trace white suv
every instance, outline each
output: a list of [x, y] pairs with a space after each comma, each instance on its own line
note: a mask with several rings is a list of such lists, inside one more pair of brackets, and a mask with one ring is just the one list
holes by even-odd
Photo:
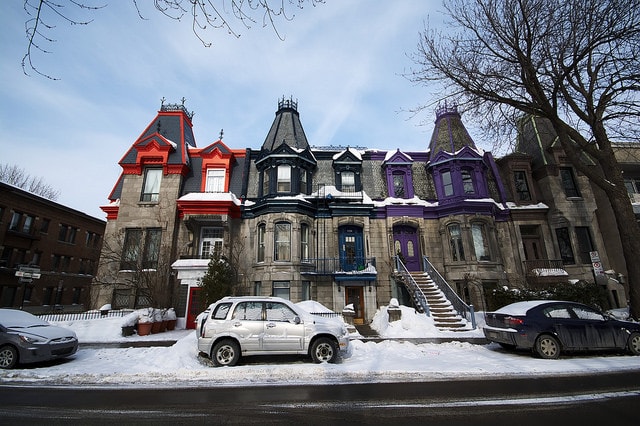
[[198, 350], [210, 357], [216, 366], [231, 366], [237, 363], [241, 355], [290, 354], [310, 355], [314, 362], [336, 362], [339, 350], [347, 351], [349, 342], [347, 327], [341, 319], [326, 318], [310, 314], [287, 300], [276, 297], [226, 297], [214, 303], [204, 312], [199, 315], [197, 321]]

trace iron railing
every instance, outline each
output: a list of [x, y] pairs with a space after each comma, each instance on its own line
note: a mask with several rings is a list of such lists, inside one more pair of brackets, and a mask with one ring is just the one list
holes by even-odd
[[450, 302], [455, 310], [462, 316], [472, 323], [472, 329], [476, 329], [475, 311], [473, 305], [466, 304], [450, 286], [430, 262], [427, 256], [423, 256], [423, 268], [424, 272], [428, 273], [432, 280], [443, 293]]
[[417, 284], [413, 277], [406, 268], [399, 256], [396, 256], [396, 270], [401, 276], [406, 287], [415, 303], [418, 305], [427, 316], [430, 316], [430, 311], [428, 303], [426, 297], [423, 292]]
[[310, 271], [318, 275], [330, 275], [344, 273], [351, 273], [355, 274], [360, 273], [376, 273], [370, 269], [376, 267], [376, 257], [368, 257], [356, 256], [353, 258], [313, 258], [303, 259], [301, 263], [304, 267], [306, 264]]
[[67, 321], [92, 320], [97, 319], [115, 317], [123, 317], [134, 311], [130, 309], [122, 309], [120, 310], [98, 311], [90, 311], [78, 313], [62, 313], [52, 314], [52, 313], [36, 315], [41, 319], [48, 322]]
[[558, 259], [536, 259], [534, 260], [525, 260], [524, 263], [525, 272], [527, 276], [563, 276], [568, 274], [564, 268], [563, 260]]

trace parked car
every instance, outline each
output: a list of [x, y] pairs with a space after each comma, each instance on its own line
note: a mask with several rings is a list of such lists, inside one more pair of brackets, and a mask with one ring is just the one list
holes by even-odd
[[204, 312], [198, 316], [197, 332], [199, 351], [209, 356], [216, 366], [234, 366], [242, 356], [293, 354], [308, 355], [316, 362], [335, 362], [340, 350], [347, 351], [349, 343], [347, 327], [341, 319], [326, 318], [310, 314], [286, 299], [275, 297], [226, 297], [213, 304]]
[[17, 363], [25, 364], [67, 357], [74, 354], [78, 347], [78, 340], [76, 334], [72, 331], [58, 326], [54, 326], [27, 312], [13, 309], [0, 309], [0, 368], [8, 369], [14, 367]]
[[486, 326], [482, 329], [487, 339], [509, 349], [519, 348], [532, 350], [535, 355], [547, 359], [557, 359], [563, 351], [626, 350], [635, 355], [640, 355], [640, 323], [617, 320], [595, 309], [579, 303], [564, 301], [537, 300], [512, 303], [486, 315]]

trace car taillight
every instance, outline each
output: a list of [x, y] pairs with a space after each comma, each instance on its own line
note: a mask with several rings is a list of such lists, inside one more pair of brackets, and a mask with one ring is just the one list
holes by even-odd
[[524, 320], [522, 318], [512, 317], [510, 316], [505, 318], [505, 321], [508, 325], [513, 326], [518, 326], [524, 324]]

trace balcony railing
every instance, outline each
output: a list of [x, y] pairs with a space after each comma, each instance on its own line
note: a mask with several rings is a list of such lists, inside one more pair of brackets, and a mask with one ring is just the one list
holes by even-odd
[[307, 265], [308, 269], [307, 272], [319, 275], [353, 274], [374, 274], [378, 272], [375, 270], [376, 260], [374, 256], [369, 258], [357, 256], [353, 258], [311, 258], [302, 260], [302, 265]]
[[564, 268], [562, 260], [556, 259], [537, 259], [535, 260], [527, 260], [523, 262], [524, 264], [525, 274], [530, 277], [538, 277], [547, 276], [552, 277], [563, 276], [567, 276], [568, 274]]

